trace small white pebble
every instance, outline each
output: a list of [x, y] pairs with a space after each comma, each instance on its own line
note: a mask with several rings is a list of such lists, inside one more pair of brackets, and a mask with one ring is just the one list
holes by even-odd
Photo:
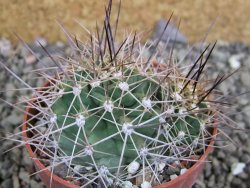
[[58, 40], [55, 44], [57, 47], [62, 48], [66, 45], [62, 42], [60, 40], [59, 42]]
[[85, 69], [81, 66], [77, 66], [76, 69], [77, 71], [81, 71]]
[[181, 169], [180, 173], [181, 175], [185, 173], [187, 170], [188, 169], [184, 168], [182, 169]]
[[25, 62], [28, 64], [32, 64], [36, 62], [37, 60], [35, 56], [31, 54], [32, 55], [27, 55], [29, 56], [25, 57]]
[[86, 169], [88, 171], [90, 171], [94, 168], [91, 166], [87, 166]]
[[75, 165], [74, 167], [74, 171], [75, 171], [81, 174], [85, 172], [86, 171], [87, 171], [85, 167], [81, 165]]
[[173, 162], [177, 165], [180, 165], [180, 161], [178, 160], [177, 160]]
[[37, 37], [34, 43], [35, 43], [36, 46], [41, 47], [41, 45], [44, 47], [48, 46], [47, 45], [47, 40], [45, 38], [41, 37]]
[[136, 173], [140, 166], [140, 164], [136, 161], [132, 161], [134, 162], [131, 162], [128, 166], [127, 170], [129, 174], [133, 174], [132, 175]]
[[125, 188], [133, 188], [133, 184], [129, 181], [126, 181], [122, 183], [122, 187]]
[[191, 108], [196, 108], [196, 103], [192, 103], [191, 106]]
[[240, 163], [233, 163], [231, 167], [231, 170], [233, 175], [237, 175], [243, 172], [244, 169], [246, 165], [245, 163], [238, 162]]
[[178, 177], [176, 174], [172, 174], [174, 175], [170, 175], [170, 179], [172, 180]]
[[[41, 127], [41, 126], [39, 126], [40, 124], [36, 124], [37, 126], [36, 130], [37, 130], [43, 134], [46, 133], [47, 129], [46, 127]], [[41, 123], [42, 124], [42, 123]]]
[[148, 181], [144, 181], [141, 185], [141, 188], [152, 188], [152, 186]]
[[232, 55], [229, 59], [229, 61], [228, 59], [231, 68], [233, 69], [237, 69], [241, 66], [240, 59], [244, 57], [244, 54], [235, 54], [237, 55]]
[[6, 39], [1, 39], [0, 42], [0, 54], [1, 54], [5, 57], [9, 56], [11, 52], [11, 47], [12, 49], [10, 41]]
[[158, 171], [162, 171], [166, 165], [166, 164], [162, 162], [158, 164]]

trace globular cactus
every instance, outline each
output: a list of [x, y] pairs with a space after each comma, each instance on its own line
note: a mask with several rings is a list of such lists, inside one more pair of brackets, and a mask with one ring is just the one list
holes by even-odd
[[[137, 185], [146, 188], [162, 182], [158, 177], [164, 167], [175, 162], [194, 160], [190, 156], [202, 154], [206, 148], [207, 142], [212, 136], [209, 126], [213, 128], [217, 107], [209, 98], [214, 89], [224, 78], [218, 78], [213, 82], [205, 77], [202, 73], [214, 46], [205, 48], [192, 64], [187, 64], [183, 61], [178, 63], [173, 55], [173, 49], [165, 56], [159, 53], [167, 49], [159, 49], [160, 39], [145, 45], [140, 44], [140, 35], [127, 34], [124, 40], [120, 44], [115, 40], [116, 26], [113, 31], [110, 26], [110, 19], [111, 5], [107, 8], [102, 33], [98, 27], [95, 35], [91, 33], [89, 43], [84, 43], [66, 33], [74, 53], [67, 59], [63, 58], [57, 59], [50, 57], [57, 65], [56, 74], [52, 76], [41, 73], [48, 80], [45, 85], [38, 90], [33, 89], [34, 95], [32, 99], [28, 101], [28, 105], [37, 111], [32, 117], [28, 111], [29, 117], [26, 122], [29, 127], [28, 131], [32, 136], [26, 142], [33, 146], [39, 157], [51, 160], [50, 167], [53, 172], [58, 163], [68, 167], [67, 176], [71, 176], [73, 182], [80, 181], [82, 186], [99, 183], [105, 187], [132, 187], [132, 181], [141, 176], [143, 180]], [[80, 166], [90, 170], [83, 173], [76, 169]], [[207, 56], [203, 55], [208, 51]]]
[[[92, 162], [91, 155], [97, 166], [103, 165], [113, 171], [136, 160], [140, 161], [140, 152], [146, 151], [153, 152], [151, 159], [155, 154], [166, 156], [170, 155], [171, 148], [170, 144], [179, 145], [189, 145], [195, 140], [199, 139], [199, 135], [202, 124], [206, 121], [206, 117], [201, 117], [197, 114], [191, 114], [185, 115], [192, 107], [189, 103], [195, 104], [193, 98], [184, 102], [181, 98], [180, 90], [177, 86], [182, 86], [183, 79], [178, 79], [163, 81], [166, 71], [160, 71], [154, 68], [149, 68], [145, 71], [142, 66], [135, 63], [127, 67], [123, 67], [122, 63], [126, 64], [123, 59], [117, 58], [117, 64], [113, 65], [108, 56], [104, 64], [96, 65], [95, 69], [101, 69], [97, 72], [87, 66], [89, 63], [85, 62], [77, 68], [73, 68], [71, 71], [73, 81], [56, 80], [56, 86], [62, 94], [54, 98], [51, 102], [51, 110], [53, 115], [50, 118], [53, 135], [63, 153], [69, 156], [70, 162], [78, 163], [84, 166]], [[177, 75], [169, 74], [169, 77]], [[186, 91], [182, 91], [184, 96]], [[104, 68], [98, 67], [99, 66], [104, 66]]]
[[[56, 153], [54, 160], [66, 164], [70, 172], [72, 166], [93, 167], [105, 186], [117, 185], [124, 186], [123, 184], [137, 176], [143, 176], [144, 180], [141, 186], [153, 183], [160, 183], [157, 177], [160, 161], [168, 162], [189, 160], [190, 156], [205, 150], [206, 139], [211, 137], [211, 133], [206, 129], [213, 123], [214, 113], [210, 106], [209, 102], [205, 102], [206, 92], [203, 81], [196, 82], [188, 79], [181, 69], [172, 60], [165, 62], [160, 58], [148, 61], [143, 55], [147, 49], [141, 50], [136, 49], [140, 44], [134, 42], [135, 38], [128, 37], [125, 43], [121, 44], [119, 53], [106, 52], [100, 55], [102, 49], [98, 47], [98, 41], [92, 44], [96, 50], [90, 49], [88, 45], [82, 45], [83, 50], [79, 51], [83, 56], [68, 60], [63, 72], [59, 72], [56, 77], [50, 77], [50, 82], [44, 88], [38, 97], [44, 105], [45, 111], [39, 110], [42, 115], [42, 121], [35, 126], [39, 127], [46, 126], [47, 132], [37, 137], [43, 141], [46, 137], [53, 141], [53, 148]], [[81, 179], [91, 179], [86, 184], [94, 181], [95, 177], [90, 178], [88, 174], [81, 174]], [[151, 174], [154, 179], [151, 183], [145, 180], [145, 174]]]

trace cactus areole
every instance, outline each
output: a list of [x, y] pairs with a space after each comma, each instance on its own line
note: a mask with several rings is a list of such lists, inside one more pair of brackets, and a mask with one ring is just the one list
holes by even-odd
[[[191, 168], [186, 164], [195, 162], [193, 156], [200, 156], [209, 151], [207, 147], [216, 133], [212, 131], [215, 124], [216, 107], [209, 99], [215, 87], [220, 83], [221, 79], [216, 79], [213, 83], [203, 75], [204, 68], [213, 48], [207, 47], [195, 61], [187, 66], [184, 62], [177, 62], [172, 53], [172, 49], [164, 56], [159, 53], [165, 49], [159, 50], [159, 40], [143, 46], [140, 42], [140, 36], [136, 34], [128, 34], [120, 44], [114, 41], [116, 30], [110, 29], [110, 20], [111, 4], [106, 11], [106, 15], [102, 32], [97, 26], [96, 35], [91, 34], [88, 42], [84, 43], [68, 34], [69, 40], [74, 53], [68, 59], [51, 59], [56, 62], [57, 67], [55, 76], [46, 75], [47, 83], [34, 93], [33, 97], [29, 102], [24, 120], [24, 137], [32, 156], [49, 161], [46, 165], [51, 172], [58, 174], [57, 167], [61, 165], [67, 169], [65, 177], [70, 181], [73, 187], [77, 185], [84, 187], [98, 184], [102, 187], [130, 187], [134, 186], [144, 188], [160, 185], [164, 181], [158, 177], [165, 173], [166, 169], [176, 164], [183, 168]], [[45, 184], [53, 186], [54, 176]], [[206, 50], [209, 54], [203, 57]]]

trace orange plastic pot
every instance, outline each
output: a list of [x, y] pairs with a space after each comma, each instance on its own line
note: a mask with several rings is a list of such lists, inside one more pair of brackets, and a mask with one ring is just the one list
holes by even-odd
[[[51, 173], [37, 157], [35, 153], [33, 152], [34, 150], [30, 144], [26, 144], [26, 149], [27, 149], [29, 154], [33, 160], [35, 164], [35, 167], [41, 180], [45, 185], [48, 188], [79, 188], [79, 186], [74, 185], [71, 183], [54, 174]], [[31, 137], [31, 133], [29, 132], [28, 131], [28, 124], [24, 123], [22, 127], [22, 131], [23, 140], [26, 141]], [[30, 106], [27, 106], [26, 111], [26, 112], [23, 119], [24, 121], [25, 122], [30, 119], [30, 116], [27, 114], [36, 114], [37, 112], [35, 109]]]
[[[213, 130], [213, 137], [210, 141], [210, 142], [205, 151], [205, 152], [197, 162], [182, 175], [179, 176], [173, 180], [170, 181], [153, 187], [154, 188], [190, 188], [195, 182], [202, 170], [204, 166], [207, 157], [209, 153], [213, 150], [214, 138], [216, 136], [217, 132], [216, 126]], [[51, 173], [37, 157], [35, 153], [33, 152], [34, 150], [31, 145], [27, 143], [26, 145], [27, 151], [28, 149], [29, 154], [33, 160], [38, 173], [42, 181], [46, 186], [48, 188], [79, 188], [79, 186], [73, 184], [63, 179], [56, 175]], [[30, 114], [34, 115], [38, 112], [35, 109], [28, 105], [26, 108], [26, 113], [24, 114], [23, 121], [24, 122], [22, 127], [23, 135], [23, 140], [26, 141], [32, 136], [30, 132], [28, 132], [28, 124], [26, 123], [30, 118]], [[51, 83], [47, 82], [43, 86], [47, 86]], [[32, 123], [34, 122], [29, 122]]]

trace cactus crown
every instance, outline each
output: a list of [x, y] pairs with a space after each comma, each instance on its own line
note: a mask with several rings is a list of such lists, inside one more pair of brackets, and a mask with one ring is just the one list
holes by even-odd
[[[56, 76], [43, 75], [49, 81], [39, 90], [34, 92], [34, 96], [28, 103], [30, 107], [37, 110], [37, 114], [28, 118], [26, 123], [30, 125], [28, 131], [34, 134], [27, 142], [35, 147], [35, 151], [42, 153], [51, 160], [50, 166], [52, 170], [59, 164], [65, 164], [68, 169], [67, 175], [72, 177], [73, 183], [80, 182], [83, 187], [98, 182], [105, 187], [119, 186], [124, 187], [132, 187], [132, 183], [128, 182], [138, 177], [143, 179], [137, 186], [146, 187], [161, 183], [158, 177], [162, 169], [162, 164], [166, 166], [178, 162], [191, 160], [189, 156], [202, 154], [206, 148], [207, 142], [212, 136], [208, 128], [213, 127], [217, 106], [209, 100], [210, 95], [218, 84], [222, 82], [223, 78], [218, 78], [214, 81], [208, 80], [203, 74], [205, 66], [214, 46], [207, 46], [192, 64], [185, 64], [184, 60], [178, 63], [173, 55], [173, 47], [168, 53], [164, 47], [160, 48], [160, 39], [144, 45], [140, 43], [140, 34], [126, 34], [125, 39], [119, 44], [115, 39], [117, 23], [113, 29], [110, 25], [111, 1], [109, 2], [102, 30], [97, 26], [96, 34], [91, 34], [88, 42], [84, 43], [66, 33], [74, 53], [67, 59], [52, 59], [58, 65]], [[84, 173], [80, 172], [76, 167], [82, 167], [90, 170]]]

